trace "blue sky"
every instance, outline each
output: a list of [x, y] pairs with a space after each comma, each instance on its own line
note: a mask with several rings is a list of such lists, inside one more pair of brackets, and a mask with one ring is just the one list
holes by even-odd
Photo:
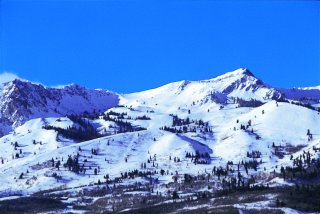
[[247, 67], [257, 76], [271, 85], [279, 87], [307, 86], [320, 85], [320, 1], [254, 1], [174, 0], [170, 1], [142, 0], [78, 0], [2, 0], [0, 15], [1, 19], [0, 72], [10, 71], [24, 78], [51, 86], [70, 83], [77, 83], [92, 88], [102, 88], [124, 93], [144, 90], [182, 79], [195, 80], [208, 79], [240, 67]]

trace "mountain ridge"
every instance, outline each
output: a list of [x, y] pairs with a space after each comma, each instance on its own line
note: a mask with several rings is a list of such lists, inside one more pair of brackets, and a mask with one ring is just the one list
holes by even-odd
[[[160, 87], [144, 91], [126, 94], [121, 95], [107, 90], [89, 89], [77, 84], [70, 84], [58, 88], [48, 87], [38, 83], [33, 83], [29, 81], [17, 79], [2, 84], [0, 88], [0, 121], [3, 127], [0, 133], [4, 134], [12, 130], [11, 126], [16, 127], [22, 124], [29, 119], [38, 117], [63, 116], [70, 114], [88, 111], [101, 111], [118, 105], [121, 100], [124, 104], [133, 105], [126, 102], [126, 97], [137, 97], [137, 101], [151, 98], [160, 104], [171, 100], [174, 104], [176, 100], [178, 103], [197, 102], [197, 103], [214, 102], [224, 104], [231, 101], [229, 99], [257, 100], [261, 102], [265, 102], [269, 100], [277, 100], [286, 98], [291, 99], [297, 99], [303, 102], [308, 103], [311, 99], [313, 105], [319, 105], [320, 101], [320, 90], [316, 89], [279, 89], [270, 86], [258, 78], [247, 68], [240, 68], [208, 80], [192, 81], [184, 80], [167, 84]], [[189, 100], [192, 96], [193, 100]]]
[[[71, 114], [78, 114], [86, 111], [90, 112], [97, 111], [103, 111], [108, 108], [113, 107], [118, 105], [118, 95], [110, 91], [96, 90], [90, 90], [76, 84], [67, 86], [61, 89], [55, 88], [49, 88], [42, 85], [33, 83], [26, 81], [16, 79], [6, 83], [4, 83], [0, 95], [0, 119], [6, 119], [6, 123], [10, 126], [10, 122], [15, 127], [21, 125], [28, 120], [39, 117], [64, 116]], [[11, 129], [7, 125], [7, 129]]]

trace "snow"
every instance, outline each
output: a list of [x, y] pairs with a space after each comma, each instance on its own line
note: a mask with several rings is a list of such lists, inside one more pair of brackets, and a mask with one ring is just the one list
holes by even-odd
[[[268, 201], [262, 201], [258, 202], [250, 203], [238, 204], [234, 205], [234, 207], [239, 208], [239, 213], [249, 213], [244, 210], [248, 209], [255, 209], [262, 210], [270, 206], [270, 202]], [[283, 211], [283, 213], [288, 214], [304, 214], [307, 212], [303, 212], [289, 208], [270, 208], [268, 209], [279, 210]]]
[[203, 103], [210, 98], [212, 94], [219, 93], [227, 94], [228, 97], [240, 97], [246, 100], [255, 99], [263, 101], [270, 99], [268, 94], [273, 94], [277, 92], [273, 89], [268, 87], [255, 77], [247, 74], [245, 69], [240, 69], [235, 71], [234, 71], [210, 80], [200, 81], [183, 81], [171, 83], [158, 88], [136, 93], [125, 95], [120, 99], [120, 103], [124, 105], [135, 107], [141, 104], [149, 106], [162, 105], [166, 105], [168, 112], [173, 112], [177, 106], [186, 107], [190, 105], [194, 102], [199, 103]]
[[299, 89], [308, 90], [310, 90], [315, 89], [320, 90], [320, 84], [319, 86], [307, 87], [299, 87]]
[[[206, 118], [212, 126], [214, 134], [212, 136], [208, 135], [204, 138], [200, 133], [190, 133], [183, 135], [179, 135], [159, 130], [163, 125], [170, 125], [172, 118], [168, 116], [166, 106], [157, 105], [152, 108], [157, 113], [147, 113], [150, 109], [143, 105], [135, 107], [134, 111], [122, 107], [110, 109], [114, 111], [125, 111], [133, 118], [142, 114], [150, 115], [151, 120], [140, 121], [132, 120], [132, 124], [137, 124], [147, 127], [146, 131], [119, 134], [75, 144], [71, 141], [57, 141], [57, 133], [52, 130], [41, 129], [45, 124], [63, 128], [76, 125], [66, 117], [54, 118], [34, 119], [15, 129], [13, 133], [0, 138], [0, 155], [4, 160], [4, 164], [0, 165], [1, 173], [0, 180], [4, 185], [0, 187], [0, 191], [17, 191], [22, 189], [27, 193], [33, 192], [50, 188], [74, 187], [96, 183], [99, 178], [102, 182], [104, 174], [109, 174], [111, 178], [118, 176], [122, 172], [134, 169], [140, 169], [141, 163], [146, 162], [149, 157], [156, 157], [155, 168], [151, 163], [146, 165], [148, 169], [169, 169], [170, 173], [196, 173], [212, 170], [212, 166], [223, 164], [230, 160], [239, 161], [246, 157], [246, 151], [258, 150], [262, 152], [264, 160], [269, 160], [262, 166], [272, 171], [275, 164], [289, 164], [289, 155], [282, 160], [272, 156], [270, 148], [272, 142], [279, 144], [295, 146], [304, 145], [311, 149], [311, 145], [320, 145], [320, 140], [317, 134], [311, 144], [307, 140], [306, 132], [308, 128], [313, 133], [317, 133], [315, 127], [320, 127], [320, 121], [318, 113], [309, 109], [285, 103], [278, 103], [278, 108], [275, 101], [271, 101], [257, 108], [236, 108], [230, 107], [220, 111], [217, 106], [210, 105], [211, 111], [207, 113], [207, 107], [201, 108], [192, 108], [193, 115], [189, 115], [183, 109], [174, 111], [181, 117], [191, 116], [195, 118]], [[97, 176], [93, 176], [93, 169], [85, 175], [77, 175], [64, 169], [58, 171], [45, 163], [56, 157], [65, 161], [68, 155], [75, 155], [79, 152], [82, 158], [87, 158], [94, 165], [99, 166], [100, 170]], [[185, 158], [186, 152], [194, 152], [198, 150], [203, 153], [208, 152], [213, 157], [217, 157], [208, 165], [194, 165], [190, 160]], [[253, 130], [263, 138], [258, 140], [248, 132], [239, 129], [240, 124], [245, 124], [251, 119]], [[14, 160], [11, 156], [15, 154], [14, 147], [10, 143], [17, 141], [22, 150], [22, 157]], [[109, 123], [104, 123], [100, 118], [91, 122], [98, 127], [108, 128]], [[27, 176], [30, 181], [26, 184], [26, 179], [17, 179], [21, 172], [25, 172], [29, 171]], [[54, 171], [63, 177], [63, 181], [58, 182], [51, 176]], [[172, 176], [160, 177], [161, 182], [172, 181]], [[98, 155], [91, 157], [91, 148], [98, 149]], [[182, 161], [174, 164], [173, 157], [179, 157]], [[38, 142], [42, 140], [42, 145], [32, 143], [34, 139]], [[239, 125], [235, 121], [239, 119]], [[78, 151], [81, 146], [82, 152]], [[275, 180], [271, 182], [281, 182]]]
[[[263, 163], [259, 166], [257, 174], [273, 172], [276, 165], [285, 166], [290, 164], [290, 154], [286, 154], [282, 160], [272, 153], [272, 143], [284, 146], [298, 148], [292, 155], [297, 158], [304, 150], [311, 152], [313, 146], [320, 147], [320, 114], [313, 110], [292, 104], [273, 101], [270, 96], [277, 95], [277, 90], [268, 86], [255, 77], [245, 69], [240, 69], [215, 78], [203, 81], [182, 81], [168, 84], [159, 88], [131, 94], [120, 95], [99, 90], [86, 90], [76, 85], [62, 87], [63, 95], [58, 104], [53, 101], [48, 101], [48, 112], [36, 105], [31, 109], [32, 115], [28, 116], [24, 122], [0, 139], [0, 159], [5, 160], [0, 166], [0, 192], [8, 196], [18, 193], [31, 194], [40, 190], [75, 188], [82, 186], [94, 185], [99, 180], [104, 182], [104, 177], [107, 173], [112, 178], [119, 177], [121, 173], [141, 168], [141, 163], [146, 163], [149, 158], [156, 159], [154, 167], [152, 161], [147, 164], [146, 170], [168, 170], [169, 174], [162, 176], [158, 174], [154, 177], [161, 184], [171, 182], [172, 176], [177, 173], [181, 178], [185, 173], [197, 175], [198, 173], [211, 172], [214, 166], [225, 166], [228, 161], [238, 162], [246, 159], [246, 153], [256, 150], [261, 151]], [[132, 119], [127, 119], [132, 125], [147, 128], [143, 131], [117, 134], [79, 143], [69, 139], [64, 139], [54, 131], [43, 129], [45, 125], [63, 128], [79, 126], [64, 116], [68, 112], [80, 113], [86, 110], [93, 112], [94, 108], [109, 112], [127, 113]], [[172, 126], [172, 118], [171, 114], [177, 115], [181, 118], [200, 119], [208, 123], [214, 133], [194, 133], [176, 134], [160, 130], [161, 126]], [[61, 166], [59, 171], [52, 166], [51, 159], [62, 161], [62, 165], [66, 162], [68, 155], [76, 156], [79, 152], [81, 162], [87, 159], [86, 166], [91, 166], [85, 174], [76, 174]], [[109, 128], [116, 123], [101, 119], [87, 120], [101, 133], [116, 133], [116, 128]], [[264, 105], [255, 108], [239, 107], [230, 101], [231, 97], [239, 97], [246, 100], [253, 98], [263, 101]], [[210, 154], [211, 162], [205, 165], [193, 164], [190, 158], [186, 158], [186, 152], [194, 153], [197, 151]], [[283, 179], [275, 178], [270, 181], [270, 185], [286, 185]], [[146, 178], [138, 178], [131, 181], [124, 181], [124, 185], [134, 182], [148, 183]], [[313, 133], [314, 139], [308, 142], [306, 133], [308, 129]], [[134, 120], [137, 116], [147, 115], [151, 120]], [[247, 125], [250, 119], [252, 125], [246, 130], [240, 129], [240, 124]], [[216, 98], [222, 102], [211, 102], [212, 93], [220, 97]], [[9, 87], [3, 88], [2, 93], [7, 94], [12, 92]], [[63, 179], [57, 180], [51, 176], [55, 172]], [[91, 149], [98, 149], [98, 155], [91, 155]], [[20, 158], [12, 158], [22, 149]], [[94, 175], [93, 168], [98, 168], [98, 175]], [[16, 141], [19, 145], [16, 151], [14, 147]], [[60, 113], [53, 113], [56, 106]], [[175, 157], [179, 158], [181, 162], [174, 162]], [[18, 178], [23, 171], [24, 179]], [[219, 109], [221, 105], [225, 105], [223, 109]], [[267, 205], [261, 202], [261, 206]]]

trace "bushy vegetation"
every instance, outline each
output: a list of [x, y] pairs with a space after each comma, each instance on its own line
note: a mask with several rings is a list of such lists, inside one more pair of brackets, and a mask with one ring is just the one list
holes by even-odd
[[42, 197], [23, 197], [15, 199], [0, 201], [0, 213], [12, 214], [15, 213], [38, 213], [43, 212], [58, 211], [62, 211], [65, 207], [66, 209], [66, 204], [64, 204], [60, 201], [55, 199]]
[[208, 122], [203, 122], [203, 120], [192, 120], [188, 117], [185, 119], [180, 118], [176, 115], [171, 114], [170, 116], [172, 117], [172, 126], [164, 126], [159, 129], [161, 130], [168, 131], [170, 132], [179, 134], [191, 132], [196, 133], [196, 132], [207, 133], [212, 133], [212, 130]]
[[54, 130], [56, 131], [65, 138], [72, 139], [80, 142], [90, 140], [95, 139], [102, 136], [91, 126], [89, 125], [84, 128], [80, 127], [76, 128], [77, 127], [69, 127], [65, 129], [59, 127], [49, 126], [45, 126], [42, 128], [49, 130]]

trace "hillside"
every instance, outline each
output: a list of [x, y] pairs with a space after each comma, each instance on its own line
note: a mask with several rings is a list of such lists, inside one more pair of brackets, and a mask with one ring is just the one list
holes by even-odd
[[[264, 208], [287, 212], [289, 208], [294, 208], [288, 198], [282, 199], [281, 191], [272, 188], [289, 188], [298, 184], [318, 184], [320, 168], [319, 160], [320, 144], [320, 115], [316, 107], [304, 106], [304, 102], [298, 103], [296, 97], [288, 97], [278, 89], [270, 87], [257, 78], [248, 69], [239, 69], [215, 78], [203, 81], [184, 81], [168, 84], [162, 87], [132, 94], [118, 95], [111, 92], [91, 90], [75, 85], [57, 89], [17, 80], [5, 84], [1, 93], [1, 115], [14, 130], [0, 138], [0, 180], [2, 184], [0, 188], [1, 197], [40, 195], [51, 198], [67, 198], [70, 208], [63, 211], [77, 211], [76, 207], [81, 206], [95, 210], [91, 206], [110, 212], [146, 207], [133, 202], [147, 200], [150, 206], [171, 206], [172, 198], [177, 199], [173, 192], [178, 195], [182, 204], [191, 198], [195, 200], [192, 206], [207, 207], [211, 203], [203, 201], [204, 197], [214, 200], [220, 194], [233, 193], [263, 190], [269, 194], [259, 192], [262, 198], [256, 198], [250, 209], [259, 209], [259, 203], [265, 203]], [[287, 206], [275, 206], [275, 198], [286, 200]], [[305, 96], [319, 103], [319, 99], [307, 91]], [[316, 206], [310, 206], [309, 210], [300, 206], [295, 208], [307, 211], [317, 211]], [[241, 210], [243, 205], [235, 204], [229, 209]], [[172, 211], [178, 211], [176, 206]]]

